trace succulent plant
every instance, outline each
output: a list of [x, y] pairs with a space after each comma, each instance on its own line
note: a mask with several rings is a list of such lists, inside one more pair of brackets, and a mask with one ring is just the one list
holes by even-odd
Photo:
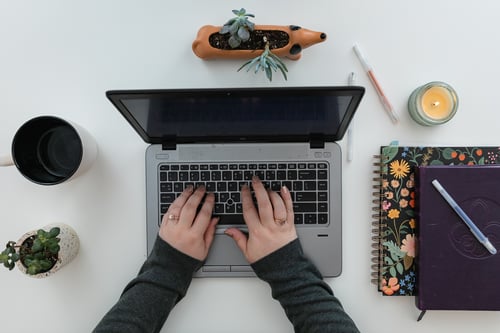
[[7, 242], [5, 250], [0, 253], [0, 263], [3, 263], [4, 266], [10, 270], [14, 269], [15, 263], [15, 262], [19, 260], [19, 255], [16, 250], [16, 243], [12, 241], [8, 241], [10, 242]]
[[54, 227], [47, 231], [41, 229], [37, 230], [36, 235], [30, 237], [20, 245], [16, 244], [16, 242], [10, 241], [6, 244], [6, 248], [0, 255], [0, 263], [3, 263], [5, 267], [11, 270], [13, 269], [16, 261], [21, 260], [22, 264], [26, 267], [28, 274], [33, 275], [50, 270], [57, 260], [58, 253], [60, 249], [58, 236], [60, 232], [60, 227]]
[[266, 37], [264, 37], [265, 49], [263, 53], [255, 58], [248, 61], [241, 66], [238, 70], [239, 71], [245, 67], [248, 67], [247, 72], [253, 67], [255, 66], [255, 73], [259, 72], [259, 69], [265, 72], [267, 78], [272, 81], [273, 70], [275, 72], [279, 69], [283, 75], [286, 81], [288, 76], [286, 74], [288, 71], [287, 67], [279, 57], [272, 53], [269, 47], [269, 42]]
[[238, 47], [242, 42], [247, 41], [250, 37], [250, 31], [254, 31], [254, 22], [249, 21], [249, 17], [256, 17], [252, 14], [246, 13], [246, 9], [242, 8], [239, 10], [231, 10], [237, 16], [229, 20], [223, 25], [220, 31], [220, 34], [225, 34], [229, 33], [230, 35], [228, 42], [232, 48]]

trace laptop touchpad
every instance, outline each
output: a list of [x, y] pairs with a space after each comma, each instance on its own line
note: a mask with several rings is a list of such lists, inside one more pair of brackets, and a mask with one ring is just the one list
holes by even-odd
[[233, 239], [227, 235], [221, 234], [216, 234], [214, 241], [211, 248], [207, 259], [204, 265], [249, 265], [248, 261], [246, 260], [241, 251], [237, 246]]

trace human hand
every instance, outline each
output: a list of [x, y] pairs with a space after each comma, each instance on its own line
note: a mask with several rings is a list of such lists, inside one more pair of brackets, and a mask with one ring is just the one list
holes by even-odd
[[212, 213], [215, 199], [213, 193], [207, 194], [200, 211], [197, 214], [197, 210], [207, 190], [202, 186], [193, 191], [193, 187], [189, 186], [176, 198], [163, 217], [159, 232], [159, 236], [170, 245], [183, 253], [201, 261], [206, 259], [210, 247], [214, 238], [215, 227], [219, 219], [212, 217]]
[[282, 247], [297, 238], [297, 234], [294, 224], [294, 217], [293, 206], [289, 190], [285, 187], [282, 188], [280, 194], [272, 191], [267, 191], [258, 177], [252, 178], [252, 184], [257, 201], [258, 211], [254, 204], [249, 187], [245, 185], [241, 189], [242, 196], [243, 216], [249, 232], [248, 238], [243, 232], [236, 228], [229, 228], [224, 232], [233, 238], [240, 249], [251, 264], [268, 255]]

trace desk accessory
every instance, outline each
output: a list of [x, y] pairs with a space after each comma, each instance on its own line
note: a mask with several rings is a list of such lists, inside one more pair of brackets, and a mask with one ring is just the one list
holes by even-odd
[[399, 122], [399, 118], [396, 113], [392, 105], [388, 99], [381, 86], [374, 73], [372, 66], [368, 62], [362, 53], [357, 44], [352, 47], [355, 53], [361, 63], [369, 78], [377, 94], [378, 95], [383, 106], [389, 116], [391, 120], [395, 124]]
[[500, 166], [491, 165], [487, 166], [433, 166], [419, 167], [416, 172], [417, 192], [417, 203], [419, 256], [417, 261], [418, 273], [416, 306], [422, 310], [500, 310], [500, 290], [498, 283], [500, 276], [500, 255], [490, 253], [487, 249], [473, 234], [469, 228], [434, 187], [433, 181], [436, 180], [452, 195], [456, 202], [470, 218], [478, 229], [491, 243], [493, 247], [500, 247]]
[[79, 250], [79, 239], [75, 231], [69, 225], [57, 223], [48, 225], [40, 229], [31, 231], [24, 234], [17, 242], [11, 241], [8, 242], [5, 250], [0, 253], [0, 262], [11, 271], [16, 264], [20, 271], [31, 277], [38, 278], [42, 278], [51, 275], [70, 262], [75, 258]]
[[425, 126], [432, 126], [445, 123], [452, 119], [456, 113], [458, 108], [458, 97], [456, 91], [449, 85], [447, 83], [435, 81], [426, 84], [414, 90], [410, 96], [408, 103], [408, 110], [412, 118], [418, 123]]
[[13, 138], [11, 156], [0, 157], [0, 166], [10, 166], [15, 165], [21, 174], [30, 181], [42, 185], [55, 185], [73, 179], [88, 170], [97, 156], [97, 145], [92, 136], [81, 126], [54, 116], [39, 116], [24, 123], [17, 131]]
[[437, 165], [483, 165], [500, 163], [500, 147], [433, 147], [399, 146], [395, 143], [388, 146], [381, 146], [380, 155], [376, 156], [374, 184], [374, 200], [372, 230], [373, 236], [372, 283], [376, 284], [383, 295], [390, 296], [394, 295], [409, 296], [416, 295], [416, 277], [415, 259], [417, 255], [415, 249], [417, 221], [415, 211], [415, 170], [416, 166]]
[[245, 8], [240, 9], [231, 11], [237, 16], [228, 21], [222, 26], [205, 25], [200, 28], [195, 39], [192, 44], [192, 49], [195, 55], [203, 59], [253, 59], [241, 66], [240, 70], [247, 65], [249, 70], [255, 65], [255, 74], [260, 70], [265, 72], [267, 78], [271, 81], [273, 71], [280, 70], [286, 80], [287, 67], [279, 58], [285, 58], [296, 60], [300, 59], [303, 49], [325, 41], [327, 37], [326, 33], [309, 30], [296, 25], [281, 26], [277, 25], [256, 25], [249, 21], [249, 17], [254, 18], [254, 14], [247, 14]]

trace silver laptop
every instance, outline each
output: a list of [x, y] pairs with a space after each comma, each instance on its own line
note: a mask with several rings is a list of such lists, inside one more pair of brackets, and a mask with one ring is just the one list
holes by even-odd
[[267, 187], [277, 191], [284, 185], [290, 189], [294, 202], [295, 224], [304, 251], [326, 278], [340, 275], [342, 266], [341, 168], [342, 164], [341, 149], [336, 142], [342, 138], [364, 94], [364, 87], [340, 87], [244, 88], [148, 90], [109, 91], [106, 95], [145, 142], [152, 144], [146, 150], [147, 249], [149, 253], [157, 236], [161, 219], [176, 196], [189, 184], [196, 186], [202, 184], [217, 196], [213, 214], [220, 216], [214, 242], [204, 266], [194, 274], [198, 277], [254, 276], [252, 269], [232, 239], [222, 233], [230, 226], [235, 226], [245, 231], [246, 227], [241, 214], [240, 189], [243, 183], [249, 183], [253, 175], [258, 175]]

